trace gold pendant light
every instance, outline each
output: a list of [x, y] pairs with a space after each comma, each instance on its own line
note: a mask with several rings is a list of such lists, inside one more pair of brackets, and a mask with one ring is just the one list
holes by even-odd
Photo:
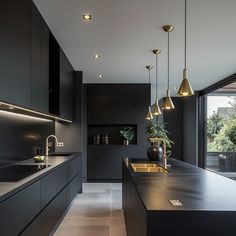
[[190, 96], [194, 95], [194, 93], [191, 86], [189, 81], [188, 78], [187, 60], [187, 52], [186, 54], [187, 42], [186, 32], [187, 24], [187, 7], [186, 0], [185, 1], [185, 67], [183, 71], [183, 79], [178, 91], [177, 94], [181, 96]]
[[[153, 118], [153, 116], [151, 110], [151, 106], [148, 107], [148, 112], [145, 118], [147, 120], [152, 120]], [[150, 72], [153, 67], [154, 66], [146, 66], [146, 69], [148, 69], [149, 75], [149, 85], [150, 83]]]
[[169, 57], [169, 33], [174, 30], [174, 26], [172, 25], [165, 25], [164, 27], [163, 25], [163, 30], [168, 33], [168, 72], [167, 89], [167, 93], [165, 98], [164, 96], [163, 109], [170, 110], [175, 108], [175, 107], [170, 96], [170, 89], [169, 76], [170, 78], [169, 73], [169, 64], [170, 66]]
[[161, 114], [161, 112], [158, 102], [158, 88], [157, 83], [158, 85], [158, 54], [162, 53], [160, 52], [162, 51], [158, 49], [154, 49], [156, 50], [153, 50], [153, 52], [156, 56], [156, 97], [154, 106], [152, 114], [154, 115], [152, 116], [157, 116]]

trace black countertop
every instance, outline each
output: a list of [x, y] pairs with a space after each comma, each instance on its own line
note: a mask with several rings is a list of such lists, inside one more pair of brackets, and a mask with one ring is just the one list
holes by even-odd
[[19, 191], [48, 174], [60, 166], [65, 164], [66, 162], [70, 161], [76, 157], [81, 155], [81, 153], [69, 153], [71, 154], [65, 153], [57, 153], [48, 157], [48, 162], [37, 163], [32, 159], [27, 160], [15, 163], [13, 164], [16, 165], [34, 165], [45, 164], [49, 165], [48, 167], [37, 172], [27, 177], [15, 182], [0, 182], [0, 202], [1, 202], [8, 198]]
[[[171, 166], [168, 173], [142, 173], [134, 172], [130, 164], [131, 163], [145, 162], [148, 163], [147, 159], [142, 160], [138, 159], [131, 159], [125, 158], [124, 161], [132, 178], [133, 182], [146, 210], [149, 211], [236, 211], [236, 183], [235, 181], [206, 170], [199, 168], [178, 160], [170, 158], [168, 162]], [[170, 202], [170, 200], [179, 200], [184, 206], [173, 206]]]

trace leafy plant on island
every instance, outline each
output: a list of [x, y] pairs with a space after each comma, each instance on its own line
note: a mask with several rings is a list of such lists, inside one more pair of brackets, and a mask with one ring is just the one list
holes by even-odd
[[124, 127], [124, 128], [120, 130], [120, 135], [123, 139], [124, 140], [128, 140], [130, 143], [134, 138], [134, 134], [135, 136], [134, 131], [135, 130], [131, 127]]
[[153, 121], [149, 121], [146, 127], [146, 134], [148, 134], [148, 136], [147, 141], [151, 143], [150, 138], [160, 138], [164, 140], [166, 144], [166, 151], [169, 156], [171, 152], [172, 143], [173, 145], [174, 143], [168, 136], [171, 134], [165, 128], [165, 124], [163, 123]]

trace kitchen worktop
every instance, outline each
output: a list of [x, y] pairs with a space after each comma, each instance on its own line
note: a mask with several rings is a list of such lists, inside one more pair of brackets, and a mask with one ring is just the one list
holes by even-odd
[[20, 162], [14, 163], [14, 165], [37, 165], [41, 164], [43, 165], [45, 164], [50, 165], [46, 168], [41, 170], [18, 181], [14, 182], [0, 182], [0, 202], [1, 202], [13, 195], [24, 188], [28, 186], [39, 179], [50, 173], [57, 168], [62, 165], [63, 165], [69, 161], [82, 154], [80, 153], [69, 153], [71, 154], [65, 153], [57, 153], [48, 157], [48, 161], [47, 162], [37, 163], [32, 159], [25, 160]]
[[[167, 173], [152, 173], [134, 172], [130, 164], [131, 163], [146, 162], [148, 163], [147, 159], [139, 160], [141, 159], [131, 159], [125, 158], [123, 161], [128, 169], [130, 176], [143, 205], [147, 211], [223, 211], [236, 211], [236, 182], [230, 179], [221, 176], [209, 171], [193, 166], [181, 161], [172, 158], [168, 159], [168, 163], [172, 166], [168, 168], [169, 172]], [[173, 206], [170, 202], [170, 200], [179, 200], [183, 206]]]

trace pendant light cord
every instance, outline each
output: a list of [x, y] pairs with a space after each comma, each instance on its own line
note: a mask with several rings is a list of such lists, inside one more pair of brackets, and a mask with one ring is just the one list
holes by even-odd
[[157, 69], [158, 65], [158, 56], [156, 53], [156, 101], [158, 97], [158, 85], [157, 87], [158, 79], [158, 67]]
[[185, 69], [187, 69], [187, 49], [186, 51], [187, 45], [187, 38], [186, 34], [187, 28], [187, 0], [185, 0]]
[[151, 84], [150, 81], [150, 69], [148, 69], [149, 73], [149, 84]]
[[169, 40], [170, 42], [169, 37], [169, 31], [168, 33], [168, 80], [167, 84], [168, 90], [170, 88], [169, 83], [169, 73], [170, 75], [169, 70], [169, 66], [170, 62], [169, 55], [170, 48], [169, 47]]

